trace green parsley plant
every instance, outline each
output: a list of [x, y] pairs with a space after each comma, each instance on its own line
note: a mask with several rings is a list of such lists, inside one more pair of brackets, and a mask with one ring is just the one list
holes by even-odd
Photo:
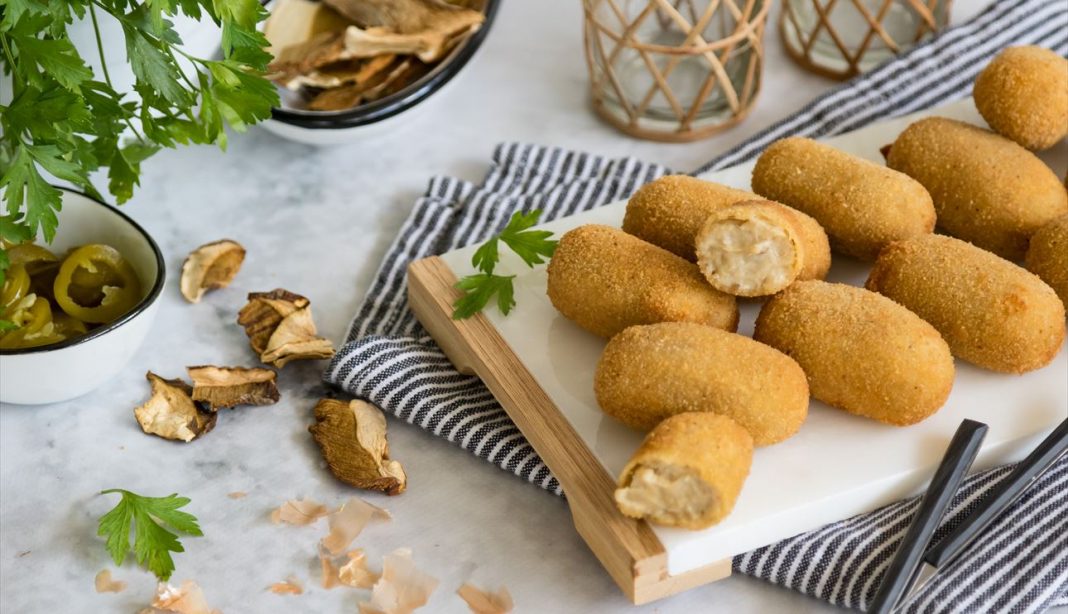
[[[43, 177], [44, 171], [97, 197], [99, 193], [88, 177], [91, 172], [107, 168], [108, 190], [120, 204], [128, 200], [139, 183], [141, 162], [161, 149], [192, 143], [226, 145], [225, 125], [240, 131], [270, 116], [271, 108], [279, 103], [276, 88], [263, 77], [270, 58], [265, 37], [256, 28], [267, 13], [258, 0], [0, 0], [0, 66], [11, 82], [10, 103], [0, 106], [0, 183], [4, 204], [0, 214], [0, 239], [10, 244], [31, 240], [40, 230], [47, 242], [55, 235], [62, 194]], [[182, 14], [197, 20], [205, 16], [221, 27], [222, 59], [208, 60], [187, 54], [170, 18]], [[133, 92], [116, 92], [109, 74], [99, 27], [101, 19], [116, 20], [122, 29], [127, 58], [135, 78]], [[88, 20], [94, 30], [102, 72], [96, 76], [67, 35], [69, 25]], [[0, 285], [10, 260], [0, 244]]]

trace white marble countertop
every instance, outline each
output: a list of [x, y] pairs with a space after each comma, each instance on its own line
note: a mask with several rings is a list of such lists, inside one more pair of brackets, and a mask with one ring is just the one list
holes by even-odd
[[[369, 591], [319, 588], [315, 544], [326, 528], [272, 526], [267, 514], [286, 499], [305, 496], [336, 506], [354, 492], [328, 474], [307, 429], [315, 400], [324, 394], [319, 364], [296, 363], [281, 373], [282, 402], [269, 407], [239, 409], [222, 415], [214, 433], [186, 446], [141, 434], [131, 410], [147, 397], [146, 369], [173, 378], [191, 364], [255, 364], [236, 316], [246, 292], [285, 287], [310, 297], [321, 332], [340, 340], [389, 243], [431, 175], [445, 174], [478, 180], [496, 143], [510, 140], [538, 142], [615, 156], [631, 155], [682, 170], [692, 169], [799, 107], [834, 83], [801, 71], [786, 58], [773, 28], [768, 27], [765, 89], [751, 118], [730, 132], [695, 144], [669, 145], [633, 140], [600, 123], [588, 108], [586, 71], [581, 48], [581, 4], [575, 0], [506, 1], [482, 50], [451, 85], [395, 133], [343, 147], [316, 149], [283, 141], [261, 129], [232, 137], [227, 153], [206, 146], [163, 152], [145, 164], [141, 189], [125, 209], [157, 239], [167, 259], [169, 278], [154, 330], [125, 373], [83, 398], [53, 406], [0, 406], [0, 611], [20, 614], [42, 612], [137, 612], [153, 595], [154, 578], [130, 564], [114, 569], [96, 532], [96, 519], [115, 502], [95, 493], [114, 486], [156, 496], [176, 491], [193, 499], [188, 509], [201, 519], [206, 537], [185, 539], [173, 580], [196, 579], [213, 606], [227, 613], [353, 612]], [[566, 503], [417, 428], [391, 420], [391, 448], [410, 476], [410, 490], [400, 497], [365, 496], [394, 513], [391, 523], [371, 526], [357, 540], [378, 567], [381, 556], [401, 546], [413, 547], [416, 564], [442, 581], [425, 611], [466, 612], [454, 591], [466, 580], [485, 587], [508, 586], [519, 612], [698, 611], [761, 612], [831, 612], [830, 606], [740, 575], [640, 608], [631, 607], [574, 531]], [[235, 284], [192, 307], [182, 300], [175, 285], [181, 261], [192, 247], [225, 236], [245, 244], [249, 256]], [[106, 567], [131, 585], [124, 593], [97, 595], [93, 589], [93, 575]], [[293, 573], [306, 584], [304, 596], [279, 596], [265, 590]], [[975, 0], [954, 5], [955, 21], [975, 13], [985, 2]], [[245, 499], [228, 499], [231, 491], [247, 491]]]

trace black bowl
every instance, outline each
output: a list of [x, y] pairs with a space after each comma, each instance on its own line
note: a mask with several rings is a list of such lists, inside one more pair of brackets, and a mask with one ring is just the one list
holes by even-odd
[[280, 122], [305, 129], [329, 129], [350, 128], [371, 124], [396, 115], [414, 106], [439, 90], [462, 69], [473, 56], [488, 34], [501, 0], [486, 0], [483, 10], [485, 18], [479, 29], [454, 49], [425, 75], [395, 93], [372, 102], [341, 111], [318, 111], [276, 108], [272, 109], [272, 118]]

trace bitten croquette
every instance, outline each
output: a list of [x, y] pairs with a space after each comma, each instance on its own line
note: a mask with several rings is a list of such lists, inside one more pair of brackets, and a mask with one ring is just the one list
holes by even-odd
[[711, 285], [720, 291], [737, 296], [754, 297], [774, 294], [796, 280], [824, 279], [831, 265], [830, 249], [826, 233], [815, 219], [790, 207], [770, 201], [756, 200], [731, 205], [712, 214], [699, 232], [696, 241], [699, 268]]
[[885, 297], [862, 288], [820, 281], [804, 281], [795, 283], [768, 301], [761, 310], [756, 322], [754, 339], [779, 350], [797, 361], [807, 376], [812, 396], [831, 406], [885, 423], [900, 426], [915, 424], [935, 413], [947, 401], [954, 379], [954, 363], [948, 346], [935, 328], [904, 307]]
[[870, 272], [866, 287], [904, 306], [934, 326], [940, 332], [955, 356], [989, 370], [1010, 373], [1021, 373], [1039, 368], [1053, 360], [1065, 339], [1065, 309], [1053, 290], [1035, 275], [1009, 261], [961, 240], [940, 235], [929, 235], [895, 243], [884, 250]]
[[747, 431], [727, 417], [706, 413], [684, 413], [666, 419], [648, 434], [622, 472], [614, 496], [617, 506], [624, 515], [634, 518], [645, 518], [654, 523], [691, 529], [702, 529], [718, 523], [730, 513], [749, 473], [752, 461], [753, 443]]
[[739, 314], [735, 298], [709, 286], [694, 264], [618, 229], [599, 225], [584, 225], [563, 234], [548, 267], [547, 292], [551, 302], [560, 313], [591, 333], [608, 338], [633, 325], [675, 321], [694, 322], [732, 331], [737, 329]]
[[669, 251], [691, 262], [696, 261], [695, 238], [709, 215], [722, 208], [735, 203], [758, 198], [753, 193], [683, 175], [672, 175], [659, 178], [642, 186], [628, 201], [622, 227], [625, 232]]
[[893, 241], [932, 232], [935, 224], [935, 212], [931, 197], [920, 183], [899, 172], [838, 150], [831, 146], [807, 138], [791, 137], [774, 143], [760, 156], [752, 173], [752, 189], [764, 197], [787, 205], [815, 218], [826, 232], [835, 251], [866, 261], [874, 260], [883, 246]]
[[594, 378], [595, 395], [602, 411], [634, 429], [648, 431], [667, 417], [685, 412], [709, 412], [728, 416], [751, 434], [756, 445], [761, 446], [783, 441], [797, 432], [807, 416], [809, 393], [804, 372], [796, 362], [779, 351], [744, 336], [697, 324], [673, 322], [628, 328], [610, 340], [599, 361]]

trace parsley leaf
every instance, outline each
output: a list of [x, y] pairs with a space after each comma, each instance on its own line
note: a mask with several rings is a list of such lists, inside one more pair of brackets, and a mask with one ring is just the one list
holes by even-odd
[[133, 524], [134, 536], [133, 552], [138, 563], [153, 573], [162, 581], [168, 580], [175, 569], [170, 553], [184, 551], [177, 535], [167, 529], [193, 536], [203, 536], [195, 516], [177, 509], [189, 504], [190, 499], [173, 494], [166, 497], [146, 497], [121, 489], [108, 489], [100, 494], [119, 493], [123, 496], [116, 506], [100, 518], [97, 535], [106, 537], [106, 546], [116, 565], [121, 565], [130, 551], [130, 531]]
[[467, 319], [482, 310], [495, 295], [501, 313], [507, 315], [515, 305], [513, 280], [515, 276], [500, 276], [492, 274], [500, 258], [498, 241], [503, 242], [530, 267], [544, 263], [554, 252], [558, 241], [549, 239], [553, 233], [549, 231], [527, 230], [537, 223], [541, 210], [535, 210], [525, 214], [518, 212], [514, 213], [506, 226], [497, 237], [492, 237], [477, 249], [472, 257], [472, 265], [482, 273], [463, 277], [455, 286], [464, 293], [454, 303], [453, 319]]
[[496, 294], [498, 297], [498, 306], [505, 315], [515, 306], [513, 284], [514, 276], [499, 276], [488, 273], [482, 273], [464, 277], [455, 286], [465, 293], [454, 303], [453, 319], [459, 320], [469, 318], [483, 309]]

